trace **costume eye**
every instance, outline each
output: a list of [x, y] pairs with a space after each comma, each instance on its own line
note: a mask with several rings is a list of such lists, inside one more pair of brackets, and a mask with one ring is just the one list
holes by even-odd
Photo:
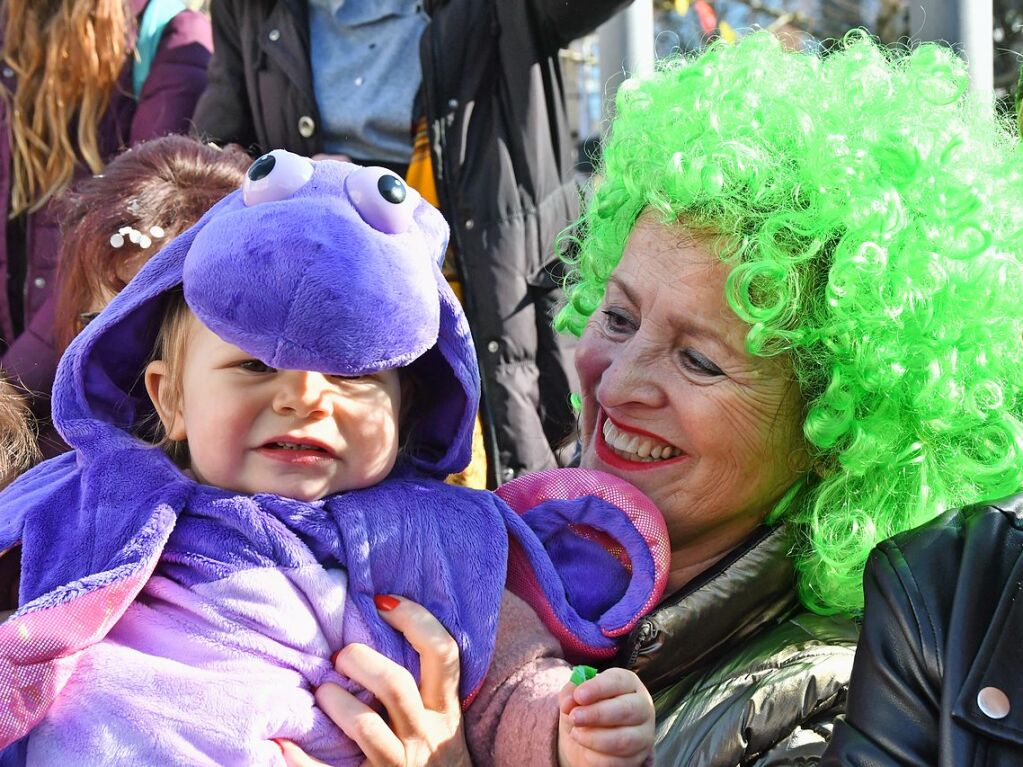
[[351, 202], [363, 220], [376, 230], [388, 234], [398, 234], [407, 230], [412, 222], [413, 214], [421, 197], [416, 191], [407, 186], [403, 180], [387, 169], [378, 167], [367, 167], [357, 170], [346, 178], [346, 191]]
[[313, 163], [309, 159], [283, 150], [277, 149], [261, 156], [248, 168], [242, 188], [244, 201], [247, 207], [282, 200], [292, 195], [309, 181], [313, 174]]

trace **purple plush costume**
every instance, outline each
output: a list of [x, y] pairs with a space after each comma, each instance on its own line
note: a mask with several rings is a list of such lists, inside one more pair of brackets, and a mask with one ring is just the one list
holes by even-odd
[[[53, 403], [56, 425], [74, 452], [40, 464], [0, 495], [0, 553], [21, 545], [20, 609], [0, 627], [0, 744], [0, 764], [281, 764], [281, 754], [270, 738], [292, 738], [312, 755], [331, 764], [359, 764], [361, 753], [315, 706], [311, 690], [328, 680], [367, 695], [334, 671], [328, 658], [348, 642], [364, 642], [418, 674], [418, 655], [377, 615], [372, 596], [394, 592], [421, 603], [439, 618], [461, 647], [461, 698], [467, 706], [481, 686], [493, 652], [498, 609], [510, 561], [515, 589], [534, 606], [572, 655], [604, 659], [663, 589], [666, 552], [655, 512], [624, 483], [585, 472], [548, 472], [504, 491], [521, 516], [495, 494], [445, 485], [442, 477], [467, 465], [479, 388], [472, 342], [461, 310], [440, 271], [448, 235], [442, 216], [388, 172], [276, 153], [255, 163], [242, 190], [231, 195], [157, 255], [69, 348], [59, 368]], [[247, 496], [195, 483], [139, 434], [152, 409], [141, 382], [169, 292], [183, 285], [186, 302], [209, 329], [273, 367], [351, 375], [408, 366], [418, 381], [412, 444], [387, 481], [310, 503], [269, 495]]]

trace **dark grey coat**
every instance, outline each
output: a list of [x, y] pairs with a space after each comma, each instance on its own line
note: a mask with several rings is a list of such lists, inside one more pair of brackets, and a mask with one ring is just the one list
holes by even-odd
[[[574, 153], [566, 120], [558, 50], [573, 39], [590, 31], [626, 4], [625, 0], [428, 0], [425, 7], [432, 16], [418, 50], [423, 73], [422, 101], [428, 120], [440, 206], [449, 222], [484, 384], [483, 414], [492, 482], [502, 482], [519, 473], [555, 466], [554, 448], [571, 431], [573, 420], [567, 396], [576, 385], [571, 358], [574, 343], [553, 333], [550, 320], [561, 295], [555, 286], [554, 238], [578, 213], [578, 191], [573, 180]], [[219, 142], [238, 142], [260, 152], [279, 147], [309, 155], [322, 151], [310, 64], [307, 8], [304, 0], [213, 0], [214, 49], [209, 88], [198, 106], [195, 122], [200, 132]]]

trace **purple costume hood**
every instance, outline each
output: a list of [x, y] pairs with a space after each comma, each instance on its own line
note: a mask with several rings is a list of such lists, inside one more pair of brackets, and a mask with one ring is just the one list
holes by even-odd
[[379, 184], [397, 178], [385, 171], [333, 162], [315, 163], [277, 149], [271, 171], [221, 201], [196, 224], [154, 257], [138, 276], [76, 340], [62, 361], [54, 389], [53, 417], [67, 443], [84, 454], [109, 450], [108, 440], [126, 438], [151, 407], [139, 374], [150, 357], [168, 291], [182, 285], [188, 306], [216, 334], [273, 367], [354, 375], [410, 365], [429, 386], [417, 394], [417, 449], [411, 459], [419, 470], [440, 478], [467, 466], [480, 387], [472, 342], [464, 314], [441, 272], [449, 231], [439, 212], [402, 184], [399, 203], [384, 199]]
[[[548, 472], [499, 495], [446, 485], [440, 480], [468, 464], [480, 387], [471, 337], [462, 311], [440, 270], [449, 234], [442, 216], [388, 171], [333, 162], [316, 162], [277, 150], [254, 163], [242, 189], [230, 195], [158, 254], [71, 345], [60, 364], [52, 402], [56, 425], [74, 452], [36, 466], [0, 495], [0, 553], [21, 546], [20, 608], [0, 629], [0, 747], [22, 738], [41, 722], [64, 688], [73, 689], [80, 658], [108, 636], [154, 653], [132, 605], [163, 583], [179, 590], [181, 615], [196, 606], [229, 625], [223, 584], [261, 594], [252, 584], [266, 573], [319, 574], [332, 567], [346, 578], [342, 626], [323, 623], [297, 661], [277, 650], [299, 646], [284, 617], [263, 627], [239, 653], [253, 662], [288, 668], [308, 690], [336, 676], [329, 653], [351, 642], [365, 642], [418, 675], [418, 655], [377, 615], [372, 596], [392, 592], [420, 602], [438, 617], [460, 645], [461, 695], [466, 706], [481, 686], [493, 651], [499, 605], [510, 561], [513, 588], [531, 602], [569, 652], [581, 658], [605, 658], [663, 590], [667, 559], [666, 536], [656, 511], [625, 483], [584, 472]], [[416, 380], [413, 433], [392, 476], [375, 486], [306, 503], [270, 495], [247, 496], [193, 482], [142, 436], [154, 414], [142, 381], [170, 293], [182, 287], [190, 309], [214, 332], [272, 367], [354, 375], [399, 367], [409, 368]], [[85, 711], [53, 728], [57, 752], [109, 748], [111, 729], [93, 734]], [[33, 735], [0, 754], [0, 764], [22, 763]], [[214, 763], [251, 763], [252, 754], [233, 750], [213, 753]], [[204, 724], [226, 718], [218, 710], [194, 713]], [[332, 758], [360, 760], [342, 744]], [[273, 736], [301, 739], [306, 732], [283, 730]], [[276, 643], [261, 644], [260, 634], [283, 634]], [[122, 737], [140, 738], [136, 721]], [[244, 626], [223, 633], [229, 643]], [[174, 657], [186, 669], [192, 656]]]

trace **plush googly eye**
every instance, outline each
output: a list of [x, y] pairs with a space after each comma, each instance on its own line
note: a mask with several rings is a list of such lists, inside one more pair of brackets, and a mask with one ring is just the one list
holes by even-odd
[[308, 182], [313, 174], [313, 163], [307, 158], [279, 149], [259, 157], [248, 169], [242, 188], [244, 201], [247, 207], [281, 200], [290, 196]]
[[407, 230], [411, 224], [414, 212], [420, 199], [418, 193], [412, 189], [399, 177], [391, 171], [378, 167], [366, 167], [353, 172], [346, 180], [346, 189], [349, 199], [364, 221], [378, 231], [389, 234], [398, 234]]

